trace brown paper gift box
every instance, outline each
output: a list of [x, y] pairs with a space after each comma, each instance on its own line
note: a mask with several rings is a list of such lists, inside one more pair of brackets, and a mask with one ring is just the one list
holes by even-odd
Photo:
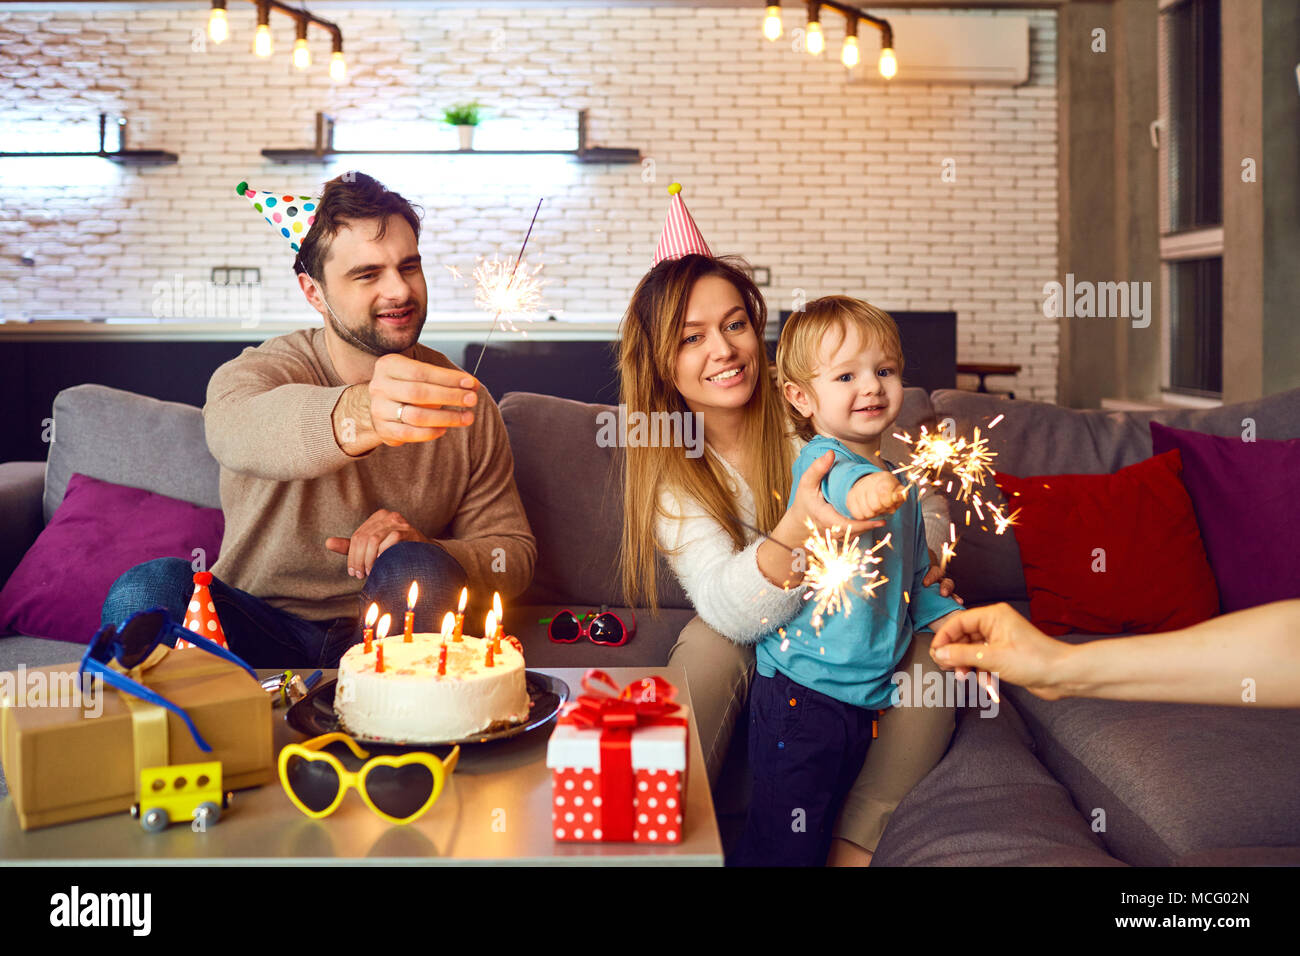
[[[102, 683], [102, 713], [95, 718], [84, 713], [86, 706], [0, 706], [0, 758], [23, 830], [129, 810], [137, 800], [139, 782], [135, 765], [132, 709], [118, 690]], [[213, 751], [203, 753], [180, 717], [160, 707], [166, 718], [169, 764], [221, 760], [224, 789], [240, 789], [273, 781], [271, 698], [244, 669], [196, 648], [170, 652], [139, 676], [142, 683], [185, 710]], [[75, 677], [78, 663], [26, 669], [29, 683], [34, 672], [45, 672], [50, 687], [50, 675], [71, 672]]]

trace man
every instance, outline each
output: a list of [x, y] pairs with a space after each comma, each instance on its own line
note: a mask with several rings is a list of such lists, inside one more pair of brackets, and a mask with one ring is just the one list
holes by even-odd
[[[275, 337], [220, 367], [209, 381], [204, 416], [207, 443], [218, 464], [225, 531], [210, 591], [230, 649], [255, 666], [330, 667], [359, 636], [358, 619], [373, 600], [400, 628], [411, 581], [420, 583], [414, 623], [416, 631], [435, 631], [466, 585], [482, 600], [498, 590], [505, 599], [521, 592], [531, 580], [537, 550], [513, 479], [513, 460], [499, 410], [487, 392], [443, 355], [417, 343], [426, 318], [427, 292], [417, 245], [420, 221], [410, 203], [367, 175], [352, 172], [327, 183], [294, 265], [304, 297], [324, 318], [324, 327]], [[121, 622], [134, 610], [161, 604], [181, 621], [193, 590], [191, 566], [177, 557], [139, 564], [117, 580], [103, 608], [103, 622]]]

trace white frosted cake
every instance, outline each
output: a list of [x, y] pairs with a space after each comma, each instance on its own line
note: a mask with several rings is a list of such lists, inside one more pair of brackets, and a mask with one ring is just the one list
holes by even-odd
[[[353, 646], [341, 657], [333, 705], [344, 730], [356, 736], [396, 742], [431, 743], [455, 740], [524, 721], [530, 709], [523, 654], [513, 641], [502, 638], [499, 653], [494, 653], [492, 667], [485, 664], [489, 640], [466, 635], [461, 641], [447, 640], [446, 675], [437, 674], [442, 637], [437, 634], [415, 634], [409, 644], [399, 634], [374, 642], [368, 654], [361, 643]], [[378, 647], [383, 646], [384, 671], [377, 674]]]

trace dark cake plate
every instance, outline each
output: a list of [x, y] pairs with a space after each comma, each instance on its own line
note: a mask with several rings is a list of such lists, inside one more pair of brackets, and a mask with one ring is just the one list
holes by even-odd
[[341, 731], [347, 733], [359, 743], [370, 747], [400, 750], [426, 750], [430, 748], [484, 743], [511, 738], [543, 726], [553, 719], [570, 696], [570, 688], [562, 679], [533, 670], [526, 670], [526, 683], [530, 704], [526, 721], [458, 740], [412, 743], [381, 740], [351, 733], [342, 726], [334, 709], [334, 694], [337, 682], [333, 680], [319, 684], [287, 711], [286, 719], [292, 728], [310, 737]]

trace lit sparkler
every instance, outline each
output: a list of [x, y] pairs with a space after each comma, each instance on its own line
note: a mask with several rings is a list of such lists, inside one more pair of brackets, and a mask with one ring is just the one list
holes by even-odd
[[[521, 268], [525, 251], [543, 201], [540, 198], [517, 257], [501, 261], [495, 254], [491, 260], [480, 259], [472, 274], [475, 285], [475, 305], [493, 315], [493, 321], [471, 374], [476, 376], [488, 343], [503, 314], [526, 317], [538, 311], [541, 305], [540, 290], [544, 282], [537, 277], [542, 265]], [[448, 264], [447, 268], [455, 279], [463, 279], [460, 270]], [[506, 325], [510, 331], [519, 331], [507, 318]]]
[[495, 256], [489, 260], [480, 259], [472, 273], [475, 286], [475, 305], [486, 312], [493, 313], [496, 318], [507, 317], [503, 324], [510, 331], [519, 331], [510, 322], [509, 316], [521, 317], [535, 314], [541, 306], [541, 287], [544, 283], [536, 277], [542, 268], [541, 263], [535, 266], [521, 265], [514, 258], [502, 260]]
[[952, 489], [952, 479], [958, 480], [960, 486], [955, 495], [957, 501], [969, 501], [975, 486], [982, 483], [991, 472], [990, 464], [997, 455], [988, 448], [987, 438], [981, 438], [979, 428], [975, 427], [973, 440], [968, 441], [964, 436], [952, 441], [940, 433], [931, 433], [923, 426], [915, 441], [906, 433], [893, 436], [912, 446], [913, 451], [908, 462], [893, 472], [906, 472], [910, 483], [938, 485], [946, 468], [952, 476], [948, 483], [948, 490]]
[[[818, 635], [825, 615], [837, 613], [842, 610], [846, 619], [851, 613], [850, 593], [856, 593], [869, 600], [876, 590], [888, 581], [873, 565], [881, 563], [883, 559], [875, 556], [876, 550], [890, 544], [888, 535], [867, 551], [860, 546], [858, 536], [851, 537], [847, 527], [841, 540], [832, 538], [833, 528], [819, 534], [816, 525], [809, 519], [806, 523], [811, 533], [804, 543], [808, 553], [808, 567], [804, 579], [808, 587], [803, 599], [813, 601], [812, 624]], [[854, 583], [860, 578], [862, 584]]]
[[[946, 482], [944, 492], [953, 494], [955, 500], [968, 505], [964, 520], [966, 527], [971, 524], [971, 507], [982, 522], [986, 520], [984, 510], [988, 510], [995, 524], [995, 533], [1001, 536], [1009, 526], [1014, 525], [1019, 509], [1009, 514], [993, 503], [982, 499], [975, 489], [986, 481], [992, 473], [991, 464], [996, 455], [988, 446], [988, 438], [981, 436], [979, 427], [975, 427], [972, 440], [962, 436], [952, 440], [941, 433], [930, 433], [924, 426], [915, 440], [907, 433], [893, 435], [913, 448], [912, 454], [905, 464], [894, 470], [894, 474], [905, 473], [909, 487], [916, 485], [922, 494], [926, 485], [937, 487], [942, 484], [945, 470], [951, 475]], [[950, 523], [950, 540], [943, 543], [939, 563], [940, 570], [945, 571], [948, 563], [955, 554], [956, 536], [954, 524]], [[1000, 414], [989, 423], [990, 430], [1005, 418]], [[958, 486], [954, 493], [954, 481]]]

